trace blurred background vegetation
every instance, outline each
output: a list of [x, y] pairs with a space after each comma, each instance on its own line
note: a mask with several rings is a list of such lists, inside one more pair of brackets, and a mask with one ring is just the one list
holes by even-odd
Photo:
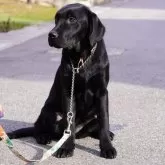
[[53, 20], [56, 11], [56, 7], [53, 5], [40, 5], [37, 3], [32, 3], [31, 4], [32, 0], [26, 0], [22, 1], [18, 0], [0, 0], [0, 32], [7, 32], [11, 30], [19, 29], [26, 26], [33, 24], [40, 23], [40, 22]]

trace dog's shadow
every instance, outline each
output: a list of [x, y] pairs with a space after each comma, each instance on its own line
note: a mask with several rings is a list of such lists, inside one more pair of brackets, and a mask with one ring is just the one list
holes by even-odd
[[[35, 155], [34, 155], [32, 159], [38, 159], [42, 157], [44, 151], [42, 150], [45, 149], [47, 150], [50, 149], [52, 145], [41, 145], [37, 144], [34, 138], [22, 138], [18, 140], [15, 140], [20, 142], [18, 143], [22, 143], [28, 146], [33, 148], [33, 149], [37, 151]], [[9, 120], [5, 119], [1, 119], [0, 121], [0, 125], [2, 125], [6, 131], [7, 132], [8, 132], [21, 128], [26, 127], [30, 127], [34, 125], [29, 123], [24, 122]], [[97, 156], [99, 156], [99, 151], [96, 150], [88, 147], [86, 147], [80, 144], [76, 144], [76, 148], [84, 151], [94, 155]], [[127, 126], [125, 125], [115, 124], [117, 125], [111, 125], [111, 131], [115, 133], [115, 134], [119, 131], [125, 128]], [[35, 163], [33, 163], [28, 163], [28, 165], [31, 165]]]

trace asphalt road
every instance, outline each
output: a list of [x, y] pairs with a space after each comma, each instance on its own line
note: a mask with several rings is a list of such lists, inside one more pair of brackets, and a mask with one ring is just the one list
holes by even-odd
[[[58, 159], [53, 157], [40, 164], [47, 165], [55, 164], [68, 165], [105, 165], [109, 164], [114, 165], [165, 165], [165, 97], [165, 38], [165, 0], [140, 0], [124, 1], [118, 0], [116, 6], [110, 5], [106, 5], [102, 7], [97, 7], [98, 13], [107, 29], [105, 39], [111, 65], [110, 72], [111, 76], [111, 80], [109, 84], [109, 101], [110, 123], [111, 129], [116, 135], [113, 143], [118, 152], [117, 158], [113, 160], [107, 160], [99, 157], [99, 150], [98, 141], [90, 138], [86, 138], [81, 140], [76, 140], [76, 147], [74, 157], [66, 159]], [[0, 51], [0, 104], [2, 104], [5, 110], [5, 118], [1, 119], [0, 122], [8, 131], [27, 126], [31, 126], [38, 116], [51, 87], [58, 66], [60, 61], [60, 51], [48, 47], [47, 38], [47, 33], [38, 37], [12, 47]], [[14, 140], [15, 145], [23, 154], [32, 159], [41, 157], [43, 152], [51, 146], [37, 145], [33, 138], [24, 138], [26, 139]], [[25, 164], [14, 156], [4, 145], [0, 142], [0, 165], [20, 165]]]

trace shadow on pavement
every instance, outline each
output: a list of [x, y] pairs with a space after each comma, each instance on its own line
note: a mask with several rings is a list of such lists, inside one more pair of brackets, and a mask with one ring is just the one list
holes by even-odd
[[[43, 145], [37, 144], [34, 138], [29, 137], [27, 138], [22, 138], [18, 140], [14, 140], [17, 141], [23, 145], [27, 145], [27, 146], [31, 147], [37, 151], [37, 153], [30, 159], [38, 159], [42, 157], [44, 151], [42, 150], [45, 149], [47, 150], [50, 149], [52, 145]], [[1, 118], [0, 123], [4, 128], [6, 131], [7, 132], [15, 130], [21, 128], [26, 127], [30, 127], [34, 124], [24, 122], [8, 120], [4, 119], [2, 119]], [[94, 155], [97, 156], [99, 156], [99, 151], [96, 150], [79, 144], [76, 144], [76, 148], [77, 148], [84, 151]], [[111, 132], [112, 130], [115, 134], [119, 131], [128, 126], [126, 125], [121, 125], [119, 124], [115, 125], [111, 124]], [[29, 165], [32, 164], [31, 162]]]
[[[6, 132], [13, 131], [17, 129], [29, 127], [32, 127], [33, 125], [34, 124], [20, 121], [16, 121], [5, 119], [1, 119], [0, 121], [0, 125], [2, 125], [6, 131]], [[110, 124], [110, 130], [115, 133], [116, 133], [121, 130], [123, 130], [126, 126], [127, 128], [127, 124]]]
[[100, 152], [94, 149], [84, 146], [80, 145], [81, 144], [76, 144], [76, 148], [80, 149], [81, 150], [85, 151], [93, 155], [100, 157]]
[[29, 127], [32, 127], [33, 125], [34, 124], [20, 121], [16, 121], [5, 119], [0, 119], [0, 126], [1, 124], [4, 128], [6, 132], [13, 131], [17, 129]]

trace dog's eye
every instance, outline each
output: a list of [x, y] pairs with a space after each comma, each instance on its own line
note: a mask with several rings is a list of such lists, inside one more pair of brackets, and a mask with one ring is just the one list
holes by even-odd
[[77, 22], [77, 19], [73, 17], [69, 17], [68, 20], [69, 23], [73, 23]]

